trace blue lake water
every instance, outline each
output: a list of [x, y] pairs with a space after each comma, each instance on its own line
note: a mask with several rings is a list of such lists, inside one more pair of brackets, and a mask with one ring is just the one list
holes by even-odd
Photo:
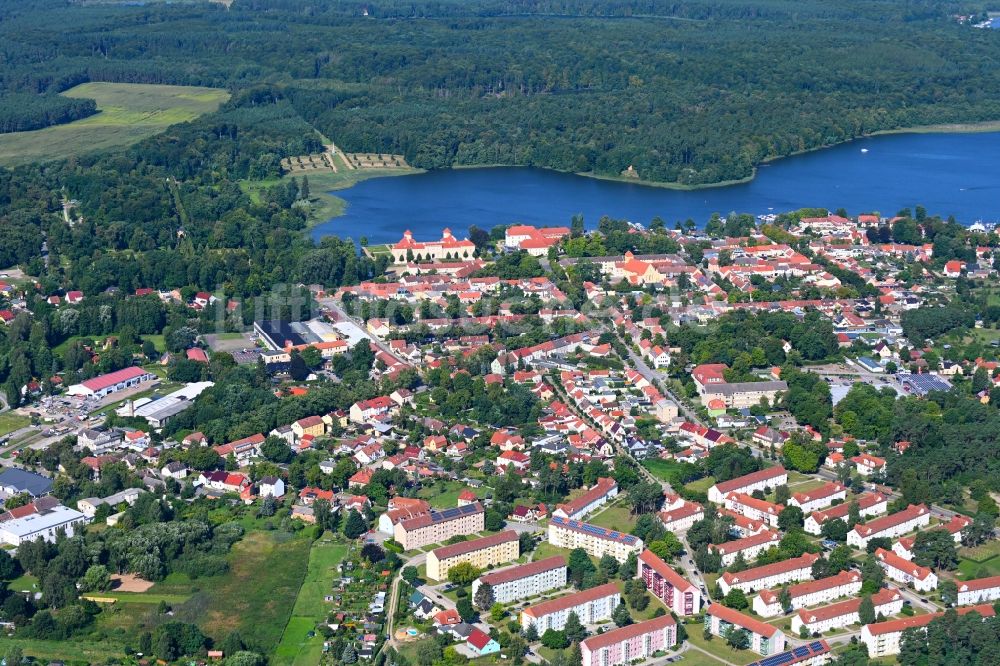
[[349, 202], [345, 214], [315, 226], [314, 237], [332, 234], [356, 239], [366, 236], [372, 244], [398, 241], [404, 229], [411, 229], [417, 238], [439, 238], [442, 228], [449, 227], [460, 237], [472, 224], [488, 229], [499, 224], [568, 225], [572, 215], [582, 213], [589, 228], [603, 215], [648, 224], [657, 214], [670, 224], [692, 218], [701, 226], [714, 213], [745, 212], [757, 215], [808, 207], [845, 208], [850, 214], [877, 211], [890, 216], [901, 208], [924, 205], [930, 214], [953, 215], [962, 223], [1000, 220], [1000, 133], [971, 134], [898, 134], [863, 139], [815, 152], [783, 159], [761, 167], [755, 179], [749, 183], [691, 191], [672, 190], [614, 181], [606, 181], [532, 168], [490, 168], [434, 171], [416, 175], [370, 179], [335, 194]]

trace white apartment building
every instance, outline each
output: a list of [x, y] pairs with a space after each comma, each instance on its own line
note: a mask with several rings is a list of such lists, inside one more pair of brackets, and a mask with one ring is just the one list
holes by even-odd
[[741, 572], [725, 572], [717, 581], [725, 595], [732, 589], [738, 589], [746, 593], [771, 588], [789, 583], [806, 580], [812, 578], [812, 566], [819, 558], [818, 554], [806, 553], [799, 557], [745, 570]]
[[781, 539], [781, 535], [773, 531], [763, 531], [758, 534], [719, 544], [709, 545], [709, 549], [721, 554], [723, 566], [728, 566], [734, 563], [741, 552], [745, 560], [750, 563], [762, 553], [772, 547], [776, 547]]
[[921, 566], [902, 558], [894, 552], [879, 548], [875, 552], [876, 559], [885, 572], [888, 578], [904, 585], [912, 584], [915, 590], [922, 592], [928, 592], [937, 588], [938, 579], [931, 569]]
[[575, 613], [582, 624], [594, 624], [610, 619], [613, 612], [621, 602], [621, 596], [616, 583], [609, 583], [579, 592], [566, 595], [528, 607], [521, 612], [520, 621], [522, 628], [526, 631], [533, 623], [539, 635], [550, 629], [558, 631], [563, 629], [570, 614]]
[[905, 510], [867, 522], [856, 525], [848, 534], [847, 543], [859, 549], [864, 550], [871, 539], [883, 537], [891, 539], [929, 525], [930, 519], [930, 512], [927, 506], [922, 504], [916, 505], [911, 504]]
[[957, 605], [963, 605], [990, 602], [1000, 599], [1000, 575], [990, 577], [962, 582], [958, 583], [958, 588]]
[[847, 487], [837, 482], [829, 482], [818, 488], [810, 491], [794, 493], [788, 501], [789, 506], [798, 506], [806, 514], [829, 507], [836, 501], [845, 501], [847, 496]]
[[782, 652], [785, 648], [785, 635], [780, 629], [717, 603], [713, 603], [708, 608], [704, 618], [704, 626], [715, 636], [725, 636], [732, 626], [744, 629], [750, 634], [750, 644], [749, 649], [765, 656]]
[[[825, 510], [815, 511], [808, 516], [804, 523], [804, 531], [810, 534], [817, 535], [821, 534], [822, 525], [829, 520], [839, 519], [847, 522], [850, 510], [850, 501]], [[880, 493], [868, 492], [858, 496], [857, 501], [861, 518], [879, 515], [886, 512], [888, 507], [888, 498]]]
[[502, 570], [489, 573], [475, 580], [472, 585], [472, 597], [484, 583], [490, 585], [495, 602], [506, 604], [566, 586], [567, 582], [567, 568], [565, 560], [562, 556], [554, 556], [549, 558]]
[[[857, 597], [824, 607], [812, 609], [800, 609], [793, 617], [791, 623], [791, 632], [798, 635], [804, 626], [809, 634], [822, 633], [860, 623], [859, 610], [862, 599]], [[901, 612], [905, 601], [899, 590], [890, 587], [881, 589], [877, 594], [871, 596], [876, 615], [880, 614], [885, 617], [890, 617]]]
[[765, 490], [787, 484], [788, 479], [786, 470], [779, 465], [713, 485], [708, 491], [708, 500], [716, 504], [723, 504], [727, 495], [734, 492], [751, 494], [755, 490]]
[[[865, 625], [862, 628], [860, 639], [866, 646], [870, 658], [879, 658], [899, 654], [901, 638], [904, 631], [910, 628], [924, 628], [933, 620], [944, 613], [930, 613], [923, 615], [903, 618]], [[961, 615], [974, 611], [984, 617], [993, 617], [995, 612], [991, 604], [957, 608], [956, 611]]]
[[552, 515], [568, 519], [578, 520], [605, 504], [618, 495], [618, 486], [614, 479], [602, 477], [598, 479], [594, 486], [578, 497], [566, 503], [558, 504]]
[[598, 559], [607, 553], [623, 564], [631, 552], [638, 554], [643, 550], [643, 541], [635, 536], [582, 522], [553, 516], [548, 527], [548, 541], [555, 546], [569, 549], [582, 548], [590, 555]]
[[[789, 587], [788, 591], [791, 596], [791, 609], [798, 609], [830, 602], [841, 597], [857, 594], [861, 591], [862, 582], [860, 573], [852, 571], [842, 571], [836, 575], [812, 581], [803, 582]], [[785, 612], [780, 601], [781, 589], [776, 589], [762, 590], [753, 601], [753, 610], [762, 617], [777, 617]]]
[[725, 506], [728, 510], [733, 511], [750, 519], [764, 522], [773, 528], [778, 528], [778, 515], [785, 509], [783, 505], [756, 498], [748, 494], [742, 493], [730, 493], [725, 500]]

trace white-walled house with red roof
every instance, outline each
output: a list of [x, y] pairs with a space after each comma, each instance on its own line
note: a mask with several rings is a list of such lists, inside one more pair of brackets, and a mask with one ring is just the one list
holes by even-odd
[[[879, 658], [899, 654], [902, 635], [908, 629], [925, 629], [928, 624], [935, 619], [944, 615], [944, 612], [938, 612], [863, 625], [860, 636], [860, 640], [867, 648], [869, 658]], [[996, 613], [991, 604], [955, 608], [959, 615], [963, 615], [974, 611], [983, 617], [993, 617]]]
[[930, 519], [930, 511], [926, 505], [911, 505], [904, 510], [864, 523], [859, 523], [848, 533], [847, 544], [863, 550], [871, 539], [884, 537], [891, 539], [929, 525]]
[[[854, 595], [861, 591], [862, 582], [860, 573], [853, 571], [843, 571], [833, 576], [811, 581], [802, 582], [788, 587], [791, 608], [796, 609], [823, 604], [845, 596]], [[785, 611], [780, 601], [781, 589], [768, 589], [760, 592], [754, 599], [752, 605], [754, 612], [763, 617], [777, 617]]]
[[938, 579], [932, 570], [904, 559], [894, 552], [879, 548], [874, 553], [876, 559], [885, 572], [887, 577], [892, 580], [905, 585], [910, 584], [919, 592], [929, 592], [937, 588]]
[[746, 630], [750, 635], [750, 650], [765, 656], [782, 652], [785, 648], [786, 639], [784, 633], [777, 627], [763, 622], [717, 603], [713, 603], [708, 608], [705, 615], [705, 627], [713, 635], [722, 637], [726, 635], [732, 627]]
[[772, 503], [766, 500], [756, 498], [746, 493], [731, 493], [726, 496], [725, 506], [728, 510], [736, 512], [750, 519], [762, 521], [775, 528], [777, 527], [779, 514], [785, 509], [784, 505]]
[[958, 589], [957, 604], [962, 605], [978, 603], [993, 602], [1000, 598], [1000, 575], [990, 577], [966, 581], [957, 582]]
[[[792, 617], [791, 632], [798, 635], [804, 626], [808, 633], [822, 633], [860, 623], [859, 610], [862, 598], [856, 597], [826, 606], [810, 609], [801, 609]], [[904, 604], [904, 599], [900, 591], [889, 586], [880, 590], [871, 597], [876, 615], [890, 617], [901, 612]]]
[[747, 594], [759, 590], [771, 588], [789, 583], [807, 580], [812, 577], [812, 566], [819, 558], [818, 554], [806, 553], [802, 556], [737, 572], [724, 572], [717, 582], [725, 595], [732, 589], [738, 589]]
[[726, 495], [733, 492], [752, 494], [753, 490], [762, 490], [766, 492], [770, 489], [778, 486], [787, 484], [788, 478], [787, 471], [779, 465], [755, 472], [723, 482], [717, 483], [710, 487], [708, 491], [708, 500], [719, 505], [724, 504]]
[[[850, 502], [845, 502], [827, 509], [813, 512], [805, 519], [804, 530], [807, 534], [820, 535], [823, 525], [829, 520], [842, 520], [846, 523], [850, 510]], [[862, 518], [879, 515], [886, 512], [888, 505], [888, 498], [880, 493], [866, 492], [856, 498], [860, 514]]]
[[818, 488], [808, 491], [793, 493], [788, 502], [789, 506], [798, 506], [806, 514], [829, 507], [837, 500], [846, 501], [847, 493], [847, 487], [837, 481], [831, 481]]

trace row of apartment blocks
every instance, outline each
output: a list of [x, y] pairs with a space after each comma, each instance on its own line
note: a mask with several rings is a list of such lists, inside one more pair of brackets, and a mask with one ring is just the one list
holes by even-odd
[[581, 548], [598, 560], [606, 554], [610, 555], [623, 564], [631, 553], [639, 554], [643, 549], [643, 541], [636, 536], [583, 522], [553, 516], [548, 526], [548, 542], [554, 546], [569, 549]]
[[520, 556], [518, 532], [508, 530], [474, 540], [444, 546], [429, 552], [426, 562], [427, 577], [440, 581], [446, 579], [451, 568], [460, 563], [467, 562], [480, 569], [514, 561]]
[[535, 596], [551, 590], [565, 587], [567, 583], [567, 566], [563, 556], [556, 555], [545, 559], [486, 574], [474, 581], [472, 585], [472, 596], [474, 597], [482, 585], [490, 585], [495, 602], [505, 604]]

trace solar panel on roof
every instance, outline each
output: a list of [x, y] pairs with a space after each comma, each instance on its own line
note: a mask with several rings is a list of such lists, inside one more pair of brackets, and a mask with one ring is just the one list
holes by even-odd
[[822, 642], [816, 641], [809, 645], [810, 649], [814, 651], [820, 651], [824, 650], [824, 646]]

